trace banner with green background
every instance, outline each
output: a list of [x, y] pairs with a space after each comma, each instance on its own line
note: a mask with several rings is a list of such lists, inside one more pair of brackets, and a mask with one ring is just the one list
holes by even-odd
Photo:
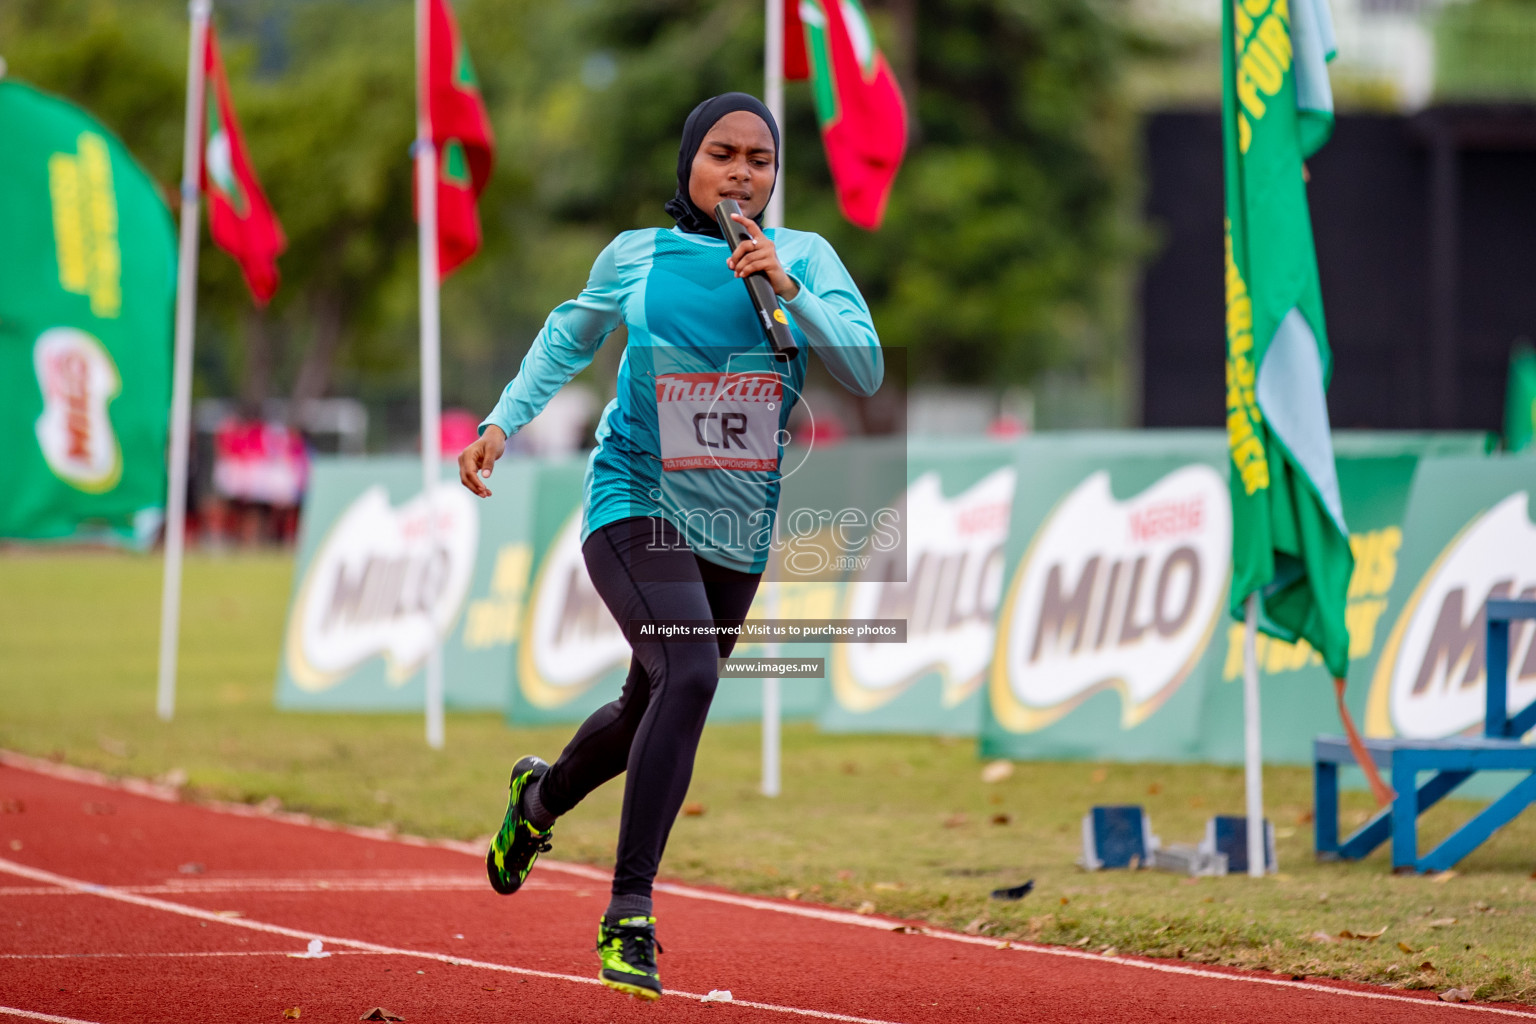
[[907, 644], [845, 643], [829, 645], [829, 696], [818, 718], [819, 727], [828, 731], [976, 735], [981, 721], [981, 689], [991, 657], [997, 608], [1002, 588], [1004, 556], [1018, 476], [1014, 443], [981, 439], [913, 439], [907, 449], [907, 488], [888, 500], [905, 511], [907, 572], [904, 580], [855, 580], [842, 587], [835, 617], [907, 619]]
[[278, 670], [277, 706], [296, 710], [411, 711], [424, 708], [424, 661], [433, 641], [442, 643], [446, 707], [459, 710], [502, 709], [524, 611], [534, 548], [532, 496], [538, 464], [510, 457], [497, 466], [490, 499], [476, 499], [457, 482], [456, 468], [446, 464], [430, 500], [423, 499], [420, 461], [412, 457], [319, 457], [315, 461], [301, 521], [293, 591]]
[[[1084, 437], [1020, 448], [1020, 479], [1049, 482], [1034, 499], [1016, 501], [1008, 577], [982, 732], [982, 750], [988, 756], [1237, 763], [1242, 760], [1241, 625], [1224, 614], [1207, 616], [1208, 601], [1222, 601], [1229, 576], [1229, 506], [1213, 497], [1211, 476], [1225, 458], [1219, 435], [1163, 435]], [[1357, 564], [1348, 595], [1350, 705], [1361, 704], [1392, 613], [1390, 598], [1405, 545], [1426, 543], [1405, 532], [1410, 492], [1419, 468], [1447, 455], [1490, 466], [1485, 435], [1337, 434], [1335, 440], [1343, 504]], [[1269, 762], [1309, 763], [1314, 735], [1339, 732], [1328, 673], [1311, 647], [1260, 637], [1258, 650], [1263, 708], [1263, 752]]]
[[[985, 756], [1237, 763], [1241, 758], [1241, 626], [1225, 613], [1230, 521], [1219, 431], [1058, 434], [1013, 442], [915, 440], [909, 444], [906, 487], [890, 491], [908, 521], [906, 583], [798, 577], [760, 590], [751, 618], [906, 618], [908, 644], [783, 644], [779, 654], [826, 658], [828, 679], [781, 681], [785, 717], [812, 717], [831, 731], [979, 734]], [[421, 499], [419, 464], [412, 458], [320, 458], [306, 499], [294, 592], [279, 674], [278, 704], [286, 708], [414, 711], [422, 706], [421, 662], [430, 637], [443, 636], [446, 694], [450, 708], [503, 709], [513, 723], [573, 723], [620, 693], [629, 650], [586, 575], [579, 548], [582, 458], [548, 461], [508, 458], [497, 467], [491, 500], [474, 500], [448, 475], [429, 503]], [[1342, 434], [1335, 436], [1342, 496], [1356, 564], [1348, 596], [1351, 672], [1347, 699], [1369, 735], [1442, 735], [1475, 725], [1482, 699], [1481, 607], [1488, 594], [1536, 595], [1536, 534], [1527, 509], [1536, 463], [1526, 457], [1487, 457], [1485, 435]], [[1265, 759], [1305, 764], [1314, 735], [1339, 731], [1327, 670], [1309, 646], [1259, 638]], [[866, 454], [858, 443], [822, 451], [823, 466], [784, 492], [787, 510], [835, 500]], [[711, 713], [715, 720], [751, 720], [761, 715], [760, 680], [724, 680]], [[1536, 698], [1536, 658], [1527, 629], [1516, 633], [1510, 664], [1512, 703]], [[760, 656], [764, 646], [743, 644], [737, 653]]]
[[0, 252], [0, 437], [5, 440], [6, 457], [0, 460], [0, 537], [33, 540], [104, 540], [144, 547], [153, 542], [163, 518], [176, 254], [171, 217], [155, 183], [114, 135], [85, 111], [15, 80], [0, 84], [0, 214], [6, 244]]

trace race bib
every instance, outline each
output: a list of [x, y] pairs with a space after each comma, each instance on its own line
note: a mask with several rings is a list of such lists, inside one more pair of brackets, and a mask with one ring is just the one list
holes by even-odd
[[664, 470], [724, 469], [753, 471], [777, 469], [779, 449], [777, 441], [783, 392], [780, 376], [770, 372], [664, 374], [656, 377], [658, 421]]

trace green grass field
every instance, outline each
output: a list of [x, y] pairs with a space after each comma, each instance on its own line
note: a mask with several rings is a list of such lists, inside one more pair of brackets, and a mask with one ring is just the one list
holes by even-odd
[[[1418, 988], [1468, 988], [1479, 998], [1536, 1001], [1531, 939], [1536, 933], [1536, 814], [1523, 816], [1464, 862], [1452, 877], [1394, 877], [1382, 852], [1359, 864], [1317, 864], [1311, 856], [1310, 771], [1280, 766], [1266, 770], [1267, 811], [1277, 824], [1282, 872], [1276, 879], [1188, 879], [1152, 871], [1089, 874], [1076, 869], [1080, 816], [1092, 803], [1141, 802], [1165, 841], [1195, 841], [1210, 813], [1242, 810], [1242, 771], [1223, 767], [1022, 762], [1005, 782], [984, 784], [973, 742], [944, 738], [830, 736], [796, 723], [784, 731], [784, 796], [770, 801], [757, 793], [758, 730], [749, 724], [708, 728], [689, 797], [704, 813], [679, 819], [662, 869], [670, 877], [921, 919], [988, 935]], [[0, 746], [128, 776], [183, 775], [195, 795], [249, 801], [277, 797], [285, 807], [363, 825], [391, 824], [408, 833], [468, 839], [485, 835], [501, 818], [506, 770], [521, 752], [557, 755], [571, 728], [512, 729], [492, 714], [450, 715], [446, 751], [429, 751], [417, 716], [278, 713], [272, 705], [275, 671], [292, 567], [288, 556], [192, 556], [187, 565], [179, 705], [174, 724], [159, 723], [153, 712], [161, 563], [124, 554], [0, 551]], [[554, 856], [609, 865], [621, 794], [617, 781], [596, 793], [557, 826]], [[1475, 806], [1450, 800], [1425, 820], [1429, 836], [1444, 834]], [[1036, 891], [1017, 904], [991, 901], [989, 890], [1035, 878]], [[1348, 794], [1345, 823], [1364, 820], [1369, 804], [1362, 794]], [[1338, 937], [1386, 929], [1374, 941]]]

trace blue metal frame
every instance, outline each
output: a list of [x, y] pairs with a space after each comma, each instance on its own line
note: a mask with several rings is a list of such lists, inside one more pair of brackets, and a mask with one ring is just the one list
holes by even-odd
[[[1320, 736], [1314, 743], [1315, 847], [1319, 860], [1360, 859], [1391, 837], [1393, 870], [1438, 871], [1447, 870], [1536, 800], [1536, 747], [1522, 743], [1520, 738], [1536, 725], [1536, 700], [1513, 716], [1507, 713], [1507, 666], [1511, 620], [1536, 619], [1536, 600], [1488, 600], [1487, 605], [1487, 675], [1484, 735], [1440, 740], [1382, 739], [1365, 740], [1365, 747], [1375, 765], [1390, 772], [1396, 799], [1341, 843], [1338, 828], [1338, 765], [1355, 763], [1346, 739]], [[1526, 777], [1423, 856], [1418, 855], [1417, 817], [1479, 770], [1513, 770], [1529, 772]], [[1421, 786], [1417, 780], [1421, 772], [1434, 772]]]

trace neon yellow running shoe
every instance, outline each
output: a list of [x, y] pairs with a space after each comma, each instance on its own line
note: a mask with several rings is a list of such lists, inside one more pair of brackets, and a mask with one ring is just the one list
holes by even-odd
[[660, 998], [662, 991], [655, 955], [663, 950], [655, 937], [655, 918], [635, 916], [610, 923], [606, 916], [600, 919], [597, 947], [602, 964], [600, 979], [603, 985], [646, 1001], [654, 1001]]
[[531, 755], [518, 760], [511, 773], [507, 807], [502, 825], [490, 844], [486, 859], [487, 874], [494, 891], [506, 896], [517, 891], [526, 879], [540, 852], [549, 852], [552, 829], [539, 831], [523, 816], [519, 805], [522, 794], [531, 782], [542, 777], [550, 766], [540, 758]]

